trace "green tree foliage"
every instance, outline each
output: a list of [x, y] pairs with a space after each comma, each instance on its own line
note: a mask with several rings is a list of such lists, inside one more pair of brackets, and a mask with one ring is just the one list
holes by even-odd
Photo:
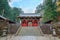
[[1, 16], [4, 9], [6, 14], [7, 13], [10, 11], [8, 10], [9, 8], [8, 0], [0, 0], [0, 15], [1, 13]]
[[43, 9], [43, 5], [41, 4], [37, 6], [35, 12], [36, 13], [41, 13], [39, 12]]
[[[0, 0], [0, 15], [2, 15], [7, 18], [13, 21], [17, 22], [16, 17], [19, 16], [20, 13], [23, 13], [22, 9], [20, 8], [13, 7], [13, 8], [10, 7], [8, 1], [11, 1], [9, 0]], [[4, 9], [4, 13], [3, 11]]]
[[56, 10], [56, 6], [55, 2], [57, 1], [53, 0], [44, 0], [42, 7], [41, 6], [41, 5], [37, 7], [39, 7], [38, 10], [40, 8], [40, 10], [38, 11], [37, 9], [38, 12], [40, 11], [43, 10], [44, 10], [43, 17], [43, 22], [45, 22], [49, 20], [53, 20], [56, 21], [57, 19], [57, 14], [55, 10]]
[[[54, 20], [54, 21], [58, 20], [55, 18], [57, 18], [57, 14], [55, 10], [56, 10], [56, 8], [55, 1], [51, 0], [45, 0], [44, 3], [45, 3], [44, 8], [44, 12], [45, 10], [44, 14], [43, 21]], [[46, 20], [44, 20], [44, 19], [45, 19]]]
[[23, 12], [21, 8], [17, 8], [15, 7], [11, 9], [11, 12], [12, 16], [10, 17], [12, 20], [16, 22], [17, 20], [17, 16], [18, 18], [19, 14], [23, 13]]

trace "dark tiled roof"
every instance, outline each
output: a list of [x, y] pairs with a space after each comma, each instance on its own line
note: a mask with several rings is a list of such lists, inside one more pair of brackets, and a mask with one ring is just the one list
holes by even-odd
[[41, 17], [41, 14], [37, 13], [23, 13], [18, 16], [22, 17]]
[[48, 20], [50, 21], [45, 22], [45, 24], [48, 24], [54, 21], [52, 20]]
[[10, 23], [16, 23], [12, 21], [0, 15], [0, 19], [3, 20], [5, 20]]
[[0, 19], [6, 20], [7, 18], [4, 17], [0, 15]]

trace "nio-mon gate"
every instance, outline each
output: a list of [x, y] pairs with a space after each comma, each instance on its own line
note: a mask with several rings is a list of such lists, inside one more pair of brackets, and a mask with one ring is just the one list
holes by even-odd
[[20, 14], [19, 18], [21, 19], [21, 26], [24, 27], [32, 26], [35, 27], [39, 26], [39, 24], [41, 16], [40, 14], [36, 14], [32, 13], [34, 14], [30, 13], [32, 14], [27, 13], [25, 14]]

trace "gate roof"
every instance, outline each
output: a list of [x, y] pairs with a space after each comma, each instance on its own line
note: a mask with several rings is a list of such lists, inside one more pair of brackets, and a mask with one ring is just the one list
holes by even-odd
[[39, 13], [23, 13], [18, 16], [20, 17], [41, 17], [41, 14]]

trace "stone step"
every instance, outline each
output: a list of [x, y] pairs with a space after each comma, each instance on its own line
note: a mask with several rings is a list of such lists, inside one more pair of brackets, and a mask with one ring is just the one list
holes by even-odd
[[17, 36], [11, 35], [13, 36], [9, 36], [0, 38], [0, 40], [60, 40], [59, 38], [50, 36]]
[[22, 28], [18, 34], [18, 35], [23, 36], [40, 36], [41, 34], [40, 33], [40, 29], [39, 31], [38, 27], [22, 27]]

